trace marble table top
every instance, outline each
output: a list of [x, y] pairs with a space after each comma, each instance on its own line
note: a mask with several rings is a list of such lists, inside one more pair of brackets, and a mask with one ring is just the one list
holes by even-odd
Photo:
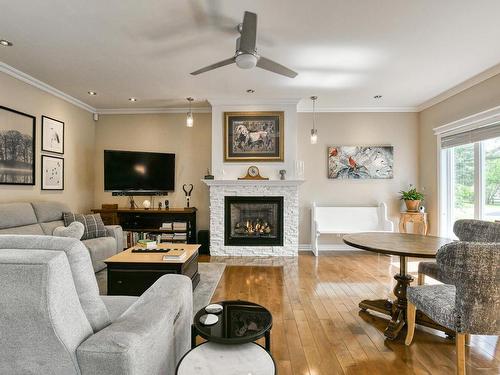
[[177, 371], [177, 375], [190, 375], [194, 374], [201, 375], [275, 375], [275, 364], [270, 354], [261, 346], [254, 343], [250, 343], [231, 345], [206, 342], [196, 347], [186, 354], [179, 365]]

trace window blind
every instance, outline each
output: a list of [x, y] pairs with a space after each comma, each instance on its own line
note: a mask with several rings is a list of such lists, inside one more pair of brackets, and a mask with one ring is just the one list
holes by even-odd
[[493, 138], [500, 137], [500, 123], [495, 123], [497, 124], [482, 127], [467, 131], [455, 134], [444, 136], [441, 139], [441, 148], [444, 149], [481, 141]]

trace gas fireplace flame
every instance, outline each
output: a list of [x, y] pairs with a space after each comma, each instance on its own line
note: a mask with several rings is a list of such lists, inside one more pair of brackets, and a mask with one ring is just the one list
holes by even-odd
[[261, 219], [256, 219], [254, 220], [248, 219], [243, 221], [236, 223], [234, 230], [235, 233], [240, 234], [252, 235], [257, 234], [269, 234], [272, 232], [272, 228], [270, 224], [266, 221]]

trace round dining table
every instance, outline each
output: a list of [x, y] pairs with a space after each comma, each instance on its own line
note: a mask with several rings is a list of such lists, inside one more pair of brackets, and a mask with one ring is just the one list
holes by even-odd
[[[408, 287], [414, 279], [407, 271], [407, 257], [426, 258], [435, 258], [436, 254], [440, 247], [453, 241], [453, 239], [415, 234], [384, 232], [362, 232], [343, 236], [343, 242], [350, 246], [367, 251], [388, 255], [398, 256], [400, 265], [399, 273], [393, 275], [396, 282], [393, 292], [395, 296], [394, 302], [388, 299], [364, 300], [358, 304], [363, 311], [370, 310], [389, 315], [390, 319], [384, 334], [390, 340], [396, 339], [407, 321], [407, 302], [406, 295]], [[438, 324], [422, 313], [417, 311], [416, 323], [445, 332], [448, 336], [453, 336], [455, 332]]]

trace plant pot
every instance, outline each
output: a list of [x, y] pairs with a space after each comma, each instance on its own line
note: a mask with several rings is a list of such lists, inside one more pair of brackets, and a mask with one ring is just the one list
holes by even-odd
[[417, 212], [421, 201], [419, 200], [406, 200], [404, 201], [408, 212]]

